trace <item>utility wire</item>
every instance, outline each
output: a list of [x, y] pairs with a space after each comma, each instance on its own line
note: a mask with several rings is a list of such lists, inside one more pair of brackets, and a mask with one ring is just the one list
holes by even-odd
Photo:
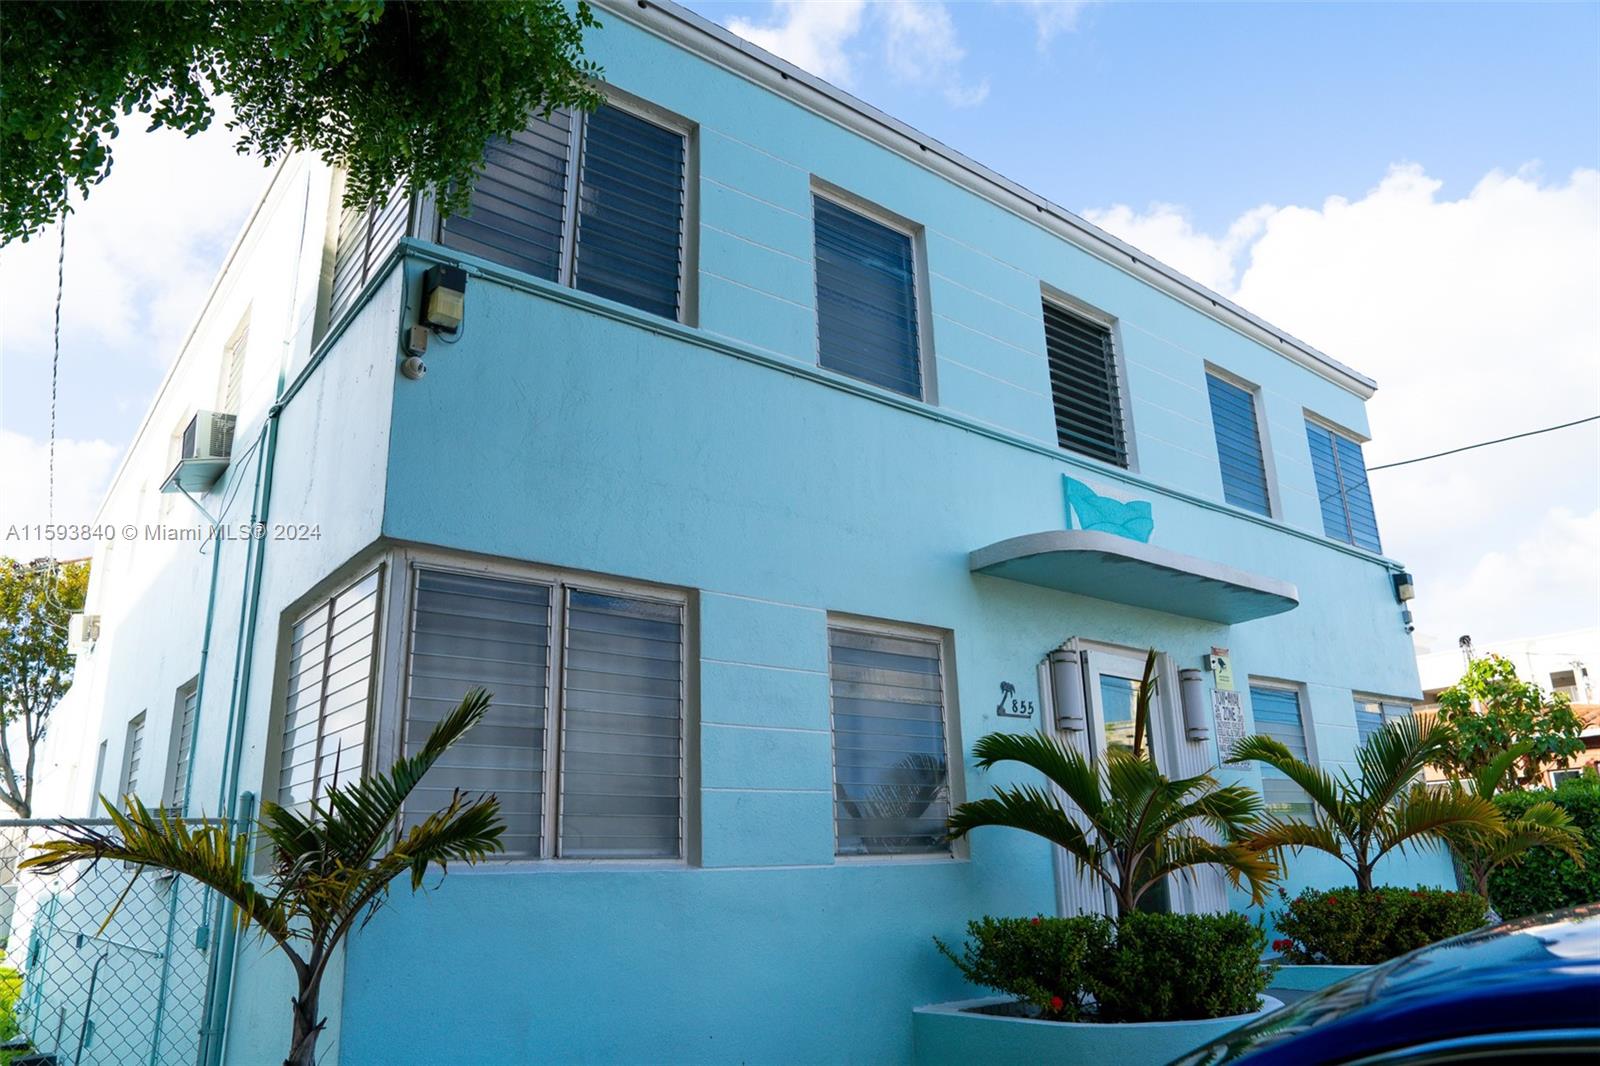
[[1594, 415], [1576, 420], [1491, 440], [1475, 443], [1441, 452], [1401, 461], [1368, 467], [1368, 473], [1430, 460], [1496, 444], [1550, 432], [1599, 420], [1600, 415]]

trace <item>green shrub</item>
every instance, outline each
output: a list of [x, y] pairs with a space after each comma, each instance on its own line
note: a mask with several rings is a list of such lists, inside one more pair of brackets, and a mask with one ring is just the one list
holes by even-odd
[[960, 954], [935, 938], [939, 948], [971, 982], [1013, 996], [1037, 1009], [1039, 1017], [1061, 1021], [1131, 1022], [1210, 1018], [1252, 1012], [1271, 975], [1259, 963], [1266, 936], [1242, 914], [1178, 915], [1135, 913], [1117, 922], [1098, 916], [1063, 918], [985, 918], [968, 923], [968, 938]]
[[1049, 918], [985, 918], [967, 923], [968, 937], [960, 956], [936, 937], [937, 946], [971, 982], [1013, 996], [1036, 1007], [1042, 1017], [1065, 1021], [1080, 1020], [1088, 994], [1087, 979], [1097, 960], [1103, 957], [1110, 942], [1110, 923], [1099, 917]]
[[1521, 860], [1501, 866], [1489, 876], [1490, 898], [1500, 916], [1509, 919], [1600, 900], [1600, 777], [1583, 773], [1553, 789], [1504, 792], [1494, 798], [1506, 818], [1518, 817], [1539, 801], [1551, 801], [1564, 810], [1585, 838], [1586, 846], [1583, 865], [1548, 847], [1530, 849]]
[[1364, 894], [1351, 887], [1323, 891], [1308, 889], [1296, 897], [1274, 918], [1281, 937], [1272, 944], [1287, 963], [1304, 964], [1366, 965], [1383, 962], [1429, 944], [1473, 930], [1485, 923], [1487, 901], [1471, 893], [1425, 888], [1378, 887]]
[[1126, 916], [1117, 924], [1114, 947], [1090, 981], [1101, 1022], [1139, 1022], [1215, 1018], [1255, 1011], [1272, 974], [1260, 964], [1267, 937], [1258, 925], [1241, 914], [1168, 914], [1135, 912]]

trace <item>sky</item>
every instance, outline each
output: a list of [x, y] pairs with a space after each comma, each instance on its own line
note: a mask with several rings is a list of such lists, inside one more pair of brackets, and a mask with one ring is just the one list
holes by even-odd
[[[1213, 4], [782, 1], [689, 6], [1118, 235], [1378, 381], [1367, 460], [1372, 466], [1600, 413], [1600, 4]], [[68, 221], [57, 432], [56, 518], [87, 521], [266, 178], [262, 161], [236, 156], [221, 125], [194, 139], [128, 130], [117, 140], [114, 173]], [[1385, 549], [1417, 574], [1418, 647], [1451, 647], [1464, 632], [1483, 642], [1600, 625], [1600, 422], [1371, 475]], [[0, 250], [0, 525], [44, 520], [57, 234]], [[0, 540], [0, 553], [27, 554], [22, 543]]]

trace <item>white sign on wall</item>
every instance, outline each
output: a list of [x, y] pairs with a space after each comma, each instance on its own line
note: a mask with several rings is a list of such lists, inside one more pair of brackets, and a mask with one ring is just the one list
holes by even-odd
[[1241, 693], [1233, 690], [1217, 689], [1213, 691], [1214, 724], [1219, 753], [1225, 758], [1236, 743], [1247, 735], [1242, 706]]

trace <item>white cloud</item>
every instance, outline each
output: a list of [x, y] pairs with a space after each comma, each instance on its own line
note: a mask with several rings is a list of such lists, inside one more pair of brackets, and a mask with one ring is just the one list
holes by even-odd
[[[769, 18], [762, 22], [736, 17], [727, 21], [728, 30], [824, 79], [849, 88], [856, 80], [858, 62], [870, 53], [880, 57], [886, 71], [897, 83], [938, 89], [949, 104], [956, 107], [975, 106], [988, 97], [988, 80], [967, 81], [960, 70], [966, 54], [947, 6], [938, 0], [882, 0], [870, 6], [861, 0], [774, 0]], [[871, 41], [862, 40], [869, 29], [873, 31]]]
[[[48, 444], [9, 430], [0, 430], [0, 554], [26, 560], [52, 553], [61, 559], [89, 554], [90, 547], [68, 543], [51, 543], [25, 527], [45, 524], [50, 520]], [[105, 440], [57, 440], [54, 517], [55, 523], [86, 524], [93, 521], [121, 450]]]
[[1083, 10], [1093, 0], [1001, 0], [1001, 2], [1024, 9], [1035, 24], [1037, 49], [1045, 51], [1057, 36], [1074, 31], [1077, 27]]
[[[1317, 207], [1260, 207], [1244, 214], [1220, 236], [1197, 231], [1180, 208], [1159, 204], [1142, 213], [1122, 205], [1089, 213], [1089, 218], [1380, 382], [1369, 408], [1373, 440], [1365, 449], [1370, 466], [1595, 414], [1600, 402], [1600, 171], [1579, 170], [1563, 181], [1545, 181], [1533, 170], [1490, 173], [1460, 198], [1441, 197], [1441, 184], [1417, 165], [1401, 165], [1359, 198], [1332, 197]], [[1372, 474], [1385, 550], [1412, 567], [1420, 582], [1416, 611], [1422, 631], [1509, 637], [1600, 623], [1600, 521], [1600, 429], [1591, 425]]]
[[834, 0], [830, 2], [807, 2], [803, 0], [775, 0], [771, 19], [761, 24], [742, 18], [731, 18], [726, 25], [730, 31], [823, 79], [847, 85], [853, 80], [852, 62], [845, 46], [861, 31], [865, 0]]

